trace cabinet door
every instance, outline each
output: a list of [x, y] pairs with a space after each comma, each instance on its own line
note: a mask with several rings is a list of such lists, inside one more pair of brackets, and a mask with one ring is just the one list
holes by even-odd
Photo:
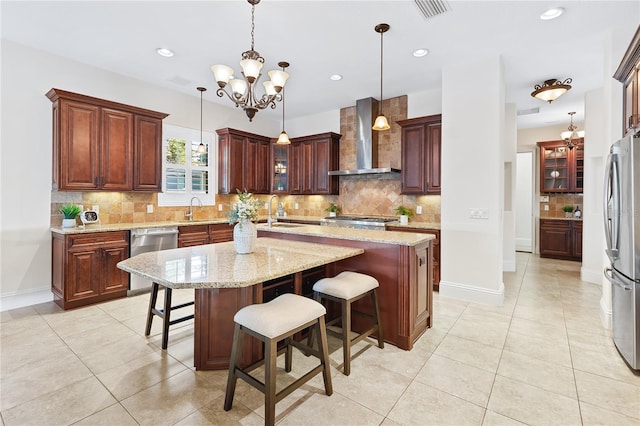
[[213, 225], [209, 225], [208, 229], [209, 239], [209, 244], [224, 242], [233, 241], [233, 226], [226, 224], [215, 224]]
[[270, 176], [271, 172], [270, 161], [270, 145], [269, 141], [258, 140], [250, 138], [246, 140], [245, 153], [245, 171], [244, 175], [245, 181], [244, 189], [256, 194], [268, 194], [270, 189]]
[[402, 129], [401, 176], [401, 194], [422, 194], [426, 192], [426, 187], [425, 166], [426, 162], [425, 143], [425, 127], [421, 124], [408, 127]]
[[313, 144], [309, 141], [292, 144], [292, 165], [295, 169], [294, 174], [292, 177], [292, 193], [297, 194], [313, 194]]
[[161, 192], [162, 188], [162, 119], [136, 115], [134, 119], [135, 132], [134, 149], [133, 178], [133, 191]]
[[223, 194], [235, 194], [237, 189], [244, 190], [244, 153], [245, 137], [236, 135], [229, 133], [223, 134], [219, 133], [218, 172], [218, 193]]
[[572, 244], [572, 254], [577, 258], [582, 259], [582, 249], [583, 227], [583, 223], [579, 221], [573, 221], [573, 231], [572, 235], [573, 239]]
[[571, 162], [572, 168], [572, 174], [574, 178], [572, 183], [573, 191], [578, 193], [583, 192], [584, 184], [584, 143], [579, 145], [575, 146], [571, 153], [573, 158]]
[[441, 195], [441, 123], [434, 123], [428, 125], [426, 129], [427, 142], [426, 147], [427, 154], [426, 161], [426, 193], [430, 195]]
[[290, 155], [290, 145], [283, 145], [271, 144], [271, 156], [270, 167], [272, 167], [271, 172], [273, 174], [272, 185], [271, 189], [272, 193], [288, 193], [290, 189], [289, 173], [290, 169], [289, 161]]
[[88, 245], [78, 249], [72, 249], [69, 251], [68, 266], [68, 273], [65, 288], [65, 301], [71, 301], [100, 296], [100, 280], [102, 260], [100, 245]]
[[209, 230], [207, 225], [194, 225], [192, 226], [182, 226], [178, 228], [178, 247], [188, 247], [200, 245], [209, 244]]
[[132, 189], [133, 181], [132, 177], [133, 133], [133, 117], [131, 113], [119, 111], [111, 109], [103, 108], [101, 120], [101, 153], [99, 185], [102, 189], [115, 191], [120, 190], [124, 191]]
[[541, 146], [540, 152], [541, 156], [540, 185], [541, 192], [547, 192], [562, 193], [570, 191], [571, 173], [569, 165], [569, 150], [561, 141], [552, 145]]
[[415, 254], [416, 270], [416, 284], [415, 293], [411, 296], [415, 296], [414, 301], [413, 312], [414, 328], [421, 328], [428, 322], [430, 315], [432, 303], [430, 299], [432, 295], [430, 285], [432, 281], [430, 265], [431, 264], [428, 252], [428, 245], [416, 248]]
[[312, 163], [313, 169], [313, 183], [312, 194], [338, 194], [338, 182], [337, 177], [328, 175], [329, 171], [334, 170], [338, 168], [338, 159], [339, 149], [337, 145], [337, 141], [332, 138], [317, 139], [313, 141], [313, 159]]
[[101, 249], [102, 263], [101, 286], [100, 290], [101, 294], [109, 293], [119, 291], [127, 291], [129, 284], [129, 275], [128, 273], [117, 268], [117, 263], [128, 258], [129, 256], [129, 248], [127, 244], [126, 246], [106, 246]]
[[100, 151], [99, 151], [100, 107], [73, 101], [60, 100], [59, 123], [59, 151], [58, 166], [59, 170], [58, 189], [63, 190], [94, 190], [98, 188]]
[[572, 258], [573, 248], [572, 229], [570, 221], [554, 220], [540, 220], [540, 257]]

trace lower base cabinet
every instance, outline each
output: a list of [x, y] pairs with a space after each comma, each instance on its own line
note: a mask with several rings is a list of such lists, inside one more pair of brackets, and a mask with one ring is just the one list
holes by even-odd
[[129, 257], [129, 231], [113, 231], [95, 233], [67, 235], [52, 233], [52, 290], [55, 302], [64, 309], [71, 309], [126, 296], [129, 284], [129, 274], [117, 268], [117, 263]]
[[222, 224], [197, 225], [181, 226], [179, 227], [178, 240], [178, 247], [186, 247], [232, 241], [233, 239], [233, 226], [224, 223]]
[[432, 242], [433, 262], [433, 291], [439, 291], [440, 273], [440, 230], [432, 229], [411, 228], [396, 226], [386, 226], [386, 230], [391, 231], [410, 232], [430, 234], [435, 236], [435, 238]]
[[547, 258], [582, 261], [582, 221], [554, 219], [540, 219], [540, 257]]

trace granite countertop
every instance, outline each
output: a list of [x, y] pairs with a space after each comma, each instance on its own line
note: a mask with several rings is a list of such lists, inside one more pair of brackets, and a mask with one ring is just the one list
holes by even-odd
[[237, 288], [250, 286], [262, 282], [327, 264], [364, 253], [362, 249], [294, 241], [287, 241], [287, 245], [278, 239], [259, 237], [256, 249], [252, 254], [237, 254], [233, 242], [221, 243], [144, 253], [117, 263], [118, 268], [130, 273], [138, 275], [170, 288]]
[[264, 231], [329, 238], [371, 242], [397, 245], [414, 246], [436, 238], [434, 235], [395, 231], [346, 228], [314, 225], [292, 224], [277, 225], [270, 227], [266, 224], [257, 224], [257, 230]]

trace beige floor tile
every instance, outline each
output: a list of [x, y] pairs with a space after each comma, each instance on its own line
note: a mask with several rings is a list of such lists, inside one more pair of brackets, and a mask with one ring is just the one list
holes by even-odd
[[502, 354], [500, 365], [497, 372], [498, 375], [528, 384], [552, 392], [558, 393], [577, 400], [575, 380], [572, 369], [558, 364], [540, 360], [505, 350]]
[[514, 317], [509, 328], [509, 333], [513, 332], [525, 335], [531, 337], [556, 341], [560, 343], [568, 343], [567, 333], [563, 323], [558, 323], [554, 325], [541, 324], [540, 322]]
[[80, 358], [94, 374], [99, 374], [150, 353], [157, 352], [159, 349], [136, 336], [130, 336], [105, 345], [102, 345], [99, 350], [84, 355], [80, 354]]
[[333, 395], [329, 396], [318, 394], [314, 394], [303, 402], [284, 417], [278, 424], [281, 425], [379, 425], [385, 417], [377, 413], [338, 393], [334, 393]]
[[557, 341], [528, 336], [523, 334], [513, 332], [509, 332], [505, 344], [504, 349], [513, 352], [529, 356], [540, 360], [558, 364], [567, 367], [572, 367], [571, 356], [568, 343], [561, 343]]
[[564, 324], [564, 311], [561, 309], [557, 310], [549, 309], [542, 309], [538, 306], [534, 306], [520, 305], [520, 304], [515, 307], [513, 314], [514, 318], [520, 318], [544, 324], [556, 326], [560, 324]]
[[441, 308], [438, 310], [434, 310], [433, 324], [431, 330], [439, 331], [443, 333], [447, 333], [455, 323], [458, 320], [459, 316], [453, 315], [449, 315], [449, 311], [445, 308]]
[[63, 339], [69, 336], [83, 332], [89, 333], [97, 328], [108, 326], [117, 326], [118, 321], [94, 305], [80, 309], [58, 312], [51, 314], [41, 316], [56, 332]]
[[136, 422], [119, 403], [116, 403], [83, 419], [80, 422], [73, 424], [77, 426], [137, 426]]
[[497, 375], [489, 402], [488, 409], [513, 419], [532, 425], [580, 425], [581, 423], [578, 401], [558, 394], [549, 392], [542, 389]]
[[209, 381], [190, 370], [186, 370], [136, 394], [120, 402], [140, 425], [156, 425], [173, 424], [209, 404], [214, 400], [224, 394], [223, 390], [215, 386]]
[[588, 426], [608, 426], [612, 425], [619, 426], [640, 426], [640, 419], [629, 417], [619, 413], [581, 401], [580, 403], [581, 413], [583, 425]]
[[103, 384], [118, 400], [122, 400], [189, 368], [163, 351], [147, 354], [98, 374], [97, 377]]
[[[359, 356], [357, 366], [361, 368], [367, 368], [370, 366], [375, 365], [400, 374], [409, 378], [414, 378], [431, 355], [428, 345], [424, 344], [418, 345], [417, 343], [411, 351], [400, 349], [390, 344], [385, 344], [385, 348], [381, 349], [377, 345], [372, 345]], [[431, 332], [428, 329], [427, 333]], [[356, 367], [352, 366], [352, 369]]]
[[387, 415], [398, 399], [406, 389], [412, 380], [403, 375], [372, 364], [366, 368], [356, 368], [352, 367], [350, 376], [346, 376], [339, 374], [333, 378], [333, 383], [334, 391], [370, 409], [383, 416]]
[[635, 374], [627, 365], [615, 348], [609, 348], [609, 350], [592, 351], [586, 350], [576, 350], [571, 353], [574, 369], [626, 382], [640, 387], [640, 374]]
[[567, 331], [570, 347], [572, 351], [583, 350], [587, 350], [593, 352], [599, 352], [605, 354], [610, 354], [612, 349], [615, 350], [615, 345], [611, 336], [610, 336], [568, 328]]
[[486, 407], [494, 380], [495, 374], [485, 370], [444, 357], [433, 354], [415, 378], [416, 381], [422, 383], [483, 407]]
[[596, 406], [617, 412], [633, 418], [640, 419], [640, 387], [630, 384], [585, 372], [575, 371], [576, 383], [578, 392], [578, 396], [581, 402], [586, 402]]
[[30, 401], [7, 410], [2, 411], [3, 420], [6, 426], [19, 425], [42, 425], [46, 424], [57, 425], [72, 424], [117, 402], [94, 376], [64, 387], [64, 391], [53, 391]]
[[503, 347], [509, 327], [510, 317], [506, 315], [493, 313], [469, 307], [460, 317], [450, 330], [449, 334], [499, 348]]
[[482, 426], [522, 426], [526, 425], [526, 424], [494, 412], [490, 410], [487, 410], [483, 419]]
[[442, 391], [417, 382], [413, 382], [387, 416], [391, 420], [402, 425], [480, 425], [485, 411], [483, 408]]
[[4, 324], [17, 319], [22, 319], [32, 317], [38, 317], [38, 313], [33, 306], [24, 307], [0, 312], [0, 324]]
[[495, 373], [498, 367], [501, 354], [501, 350], [492, 346], [485, 345], [472, 340], [470, 340], [451, 335], [447, 335], [433, 353], [442, 356]]
[[224, 411], [224, 396], [221, 396], [202, 408], [192, 413], [183, 419], [174, 424], [177, 426], [204, 425], [235, 425], [258, 426], [264, 425], [264, 418], [256, 414], [250, 409], [235, 400], [231, 411]]
[[414, 349], [430, 353], [436, 350], [436, 349], [448, 333], [442, 331], [435, 328], [430, 328], [424, 333], [418, 339], [414, 344]]
[[134, 339], [138, 340], [136, 334], [128, 328], [120, 323], [116, 323], [96, 328], [90, 332], [82, 331], [72, 335], [66, 336], [63, 340], [75, 353], [81, 356], [90, 354], [98, 351], [102, 351], [105, 345], [113, 344], [125, 339]]

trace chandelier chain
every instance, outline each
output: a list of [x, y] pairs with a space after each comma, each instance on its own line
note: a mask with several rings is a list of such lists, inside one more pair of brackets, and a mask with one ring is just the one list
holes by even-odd
[[251, 17], [251, 49], [252, 51], [255, 50], [254, 47], [254, 42], [255, 22], [255, 4], [252, 4]]

